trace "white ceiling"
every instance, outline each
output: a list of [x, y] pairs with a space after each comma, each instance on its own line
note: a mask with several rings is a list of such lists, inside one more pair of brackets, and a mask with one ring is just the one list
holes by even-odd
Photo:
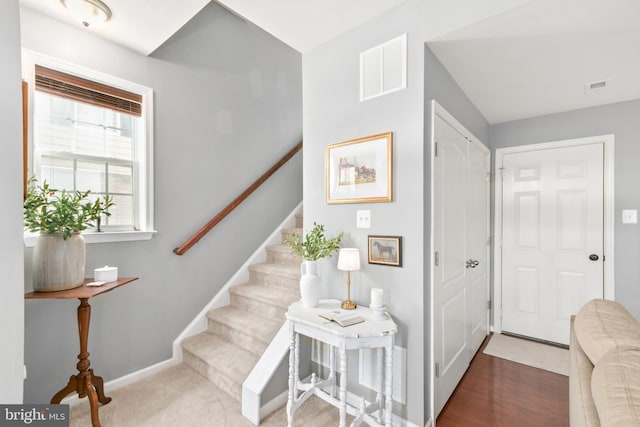
[[[429, 42], [431, 48], [467, 95], [490, 123], [495, 123], [620, 101], [640, 98], [640, 0], [534, 0], [514, 9], [447, 34]], [[223, 5], [303, 53], [348, 30], [402, 3], [407, 0], [217, 0]], [[146, 55], [150, 54], [204, 7], [211, 0], [104, 0], [112, 10], [113, 16], [109, 24], [85, 30]], [[72, 19], [58, 0], [21, 0], [21, 5], [75, 26], [82, 26]], [[585, 93], [585, 83], [608, 80], [605, 88]], [[443, 3], [455, 9], [456, 3]]]
[[[146, 55], [150, 54], [203, 8], [211, 0], [103, 0], [109, 7], [113, 14], [109, 23], [93, 27], [85, 30], [111, 41]], [[59, 0], [20, 0], [21, 6], [29, 8], [60, 21], [82, 28], [81, 24], [73, 19]]]
[[[536, 0], [502, 14], [445, 35], [428, 44], [462, 89], [490, 123], [496, 123], [622, 101], [640, 98], [640, 0]], [[585, 83], [607, 80], [606, 88], [585, 92]]]
[[247, 20], [254, 23], [267, 32], [299, 51], [304, 53], [348, 30], [356, 27], [365, 22], [406, 1], [406, 0], [293, 0], [219, 0], [217, 1]]
[[[293, 48], [303, 53], [348, 30], [392, 8], [406, 0], [222, 0], [218, 2], [245, 19], [252, 22]], [[150, 54], [203, 8], [211, 0], [103, 0], [109, 7], [113, 14], [111, 20], [106, 24], [85, 30], [146, 55]], [[71, 18], [59, 0], [20, 0], [21, 5], [39, 12], [60, 21], [82, 28], [81, 24]]]

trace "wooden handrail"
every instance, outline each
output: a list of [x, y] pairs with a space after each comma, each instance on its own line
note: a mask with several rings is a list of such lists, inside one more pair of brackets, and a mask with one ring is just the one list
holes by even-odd
[[212, 229], [219, 223], [246, 199], [262, 184], [302, 149], [303, 144], [301, 141], [281, 159], [252, 184], [242, 193], [228, 205], [223, 209], [204, 226], [180, 246], [174, 249], [173, 252], [178, 255], [182, 255], [185, 253]]

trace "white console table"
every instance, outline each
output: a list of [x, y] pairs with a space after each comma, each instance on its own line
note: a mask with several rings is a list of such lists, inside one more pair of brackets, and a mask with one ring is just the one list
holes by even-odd
[[[392, 382], [394, 338], [397, 331], [396, 323], [386, 313], [383, 320], [375, 320], [380, 315], [367, 307], [360, 307], [351, 311], [361, 316], [365, 321], [361, 323], [344, 327], [320, 317], [320, 314], [335, 311], [346, 311], [340, 309], [340, 302], [336, 300], [321, 300], [319, 306], [312, 308], [305, 308], [300, 301], [290, 305], [286, 314], [290, 327], [289, 394], [287, 407], [288, 427], [293, 427], [293, 418], [296, 411], [310, 396], [315, 395], [339, 408], [340, 420], [339, 427], [346, 427], [346, 413], [356, 416], [350, 426], [355, 427], [365, 422], [371, 426], [392, 427]], [[378, 393], [376, 402], [367, 405], [363, 404], [358, 408], [347, 404], [347, 350], [384, 348], [384, 362], [381, 366], [379, 376], [384, 394]], [[330, 345], [330, 370], [327, 379], [318, 378], [314, 372], [309, 382], [303, 383], [299, 377], [299, 338], [301, 334]], [[338, 387], [335, 366], [335, 349], [338, 349], [340, 382]]]

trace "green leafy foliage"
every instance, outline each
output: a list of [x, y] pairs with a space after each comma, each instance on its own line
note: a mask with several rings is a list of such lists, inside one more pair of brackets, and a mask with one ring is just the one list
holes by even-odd
[[327, 257], [332, 255], [332, 253], [338, 250], [344, 233], [341, 233], [336, 237], [329, 239], [324, 236], [324, 225], [314, 223], [314, 228], [305, 235], [304, 240], [297, 234], [292, 234], [286, 239], [286, 243], [291, 247], [293, 253], [302, 256], [305, 260], [309, 260], [313, 261]]
[[65, 240], [69, 238], [73, 233], [82, 231], [100, 223], [101, 215], [110, 216], [109, 208], [114, 205], [111, 197], [98, 198], [92, 202], [88, 199], [90, 191], [82, 192], [69, 192], [65, 190], [51, 189], [45, 179], [42, 185], [38, 185], [37, 180], [33, 178], [29, 182], [27, 197], [24, 203], [24, 224], [31, 232], [62, 233]]

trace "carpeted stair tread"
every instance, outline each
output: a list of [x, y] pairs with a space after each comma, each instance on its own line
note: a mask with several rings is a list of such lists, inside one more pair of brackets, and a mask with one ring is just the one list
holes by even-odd
[[299, 280], [301, 275], [300, 270], [300, 264], [280, 264], [268, 263], [258, 263], [250, 265], [248, 268], [250, 272], [275, 275], [285, 278]]
[[206, 331], [188, 338], [181, 343], [185, 353], [183, 357], [186, 364], [237, 400], [241, 400], [242, 384], [257, 362], [258, 356]]
[[277, 289], [265, 286], [252, 284], [243, 284], [241, 285], [232, 286], [229, 290], [230, 293], [253, 299], [282, 308], [287, 309], [290, 304], [300, 299], [300, 294], [298, 289]]
[[249, 271], [249, 279], [253, 284], [257, 284], [275, 288], [299, 288], [300, 272], [300, 264], [276, 263], [270, 263], [266, 262], [251, 265], [248, 267]]
[[291, 252], [291, 248], [285, 243], [281, 243], [267, 246], [266, 250], [267, 254], [267, 261], [270, 263], [283, 263], [294, 264], [299, 266], [302, 261], [302, 257]]
[[233, 286], [229, 289], [231, 306], [281, 322], [285, 319], [285, 314], [287, 309], [290, 304], [300, 299], [300, 295], [299, 290], [291, 288], [278, 288], [261, 285], [247, 284]]
[[183, 341], [183, 348], [188, 351], [197, 356], [210, 365], [215, 367], [222, 372], [230, 377], [238, 377], [240, 384], [244, 381], [257, 362], [258, 356], [239, 347], [234, 344], [208, 332], [204, 332], [188, 338]]
[[209, 331], [218, 335], [222, 338], [226, 339], [239, 346], [258, 355], [262, 354], [284, 322], [280, 322], [242, 310], [232, 306], [226, 306], [211, 311], [206, 314], [209, 320]]
[[288, 244], [284, 243], [280, 243], [276, 244], [266, 246], [267, 251], [280, 252], [284, 253], [291, 254], [291, 249]]
[[292, 234], [297, 234], [298, 236], [302, 236], [303, 232], [304, 232], [302, 228], [294, 227], [290, 228], [283, 228], [281, 231], [281, 237], [283, 242], [285, 242], [288, 237]]

